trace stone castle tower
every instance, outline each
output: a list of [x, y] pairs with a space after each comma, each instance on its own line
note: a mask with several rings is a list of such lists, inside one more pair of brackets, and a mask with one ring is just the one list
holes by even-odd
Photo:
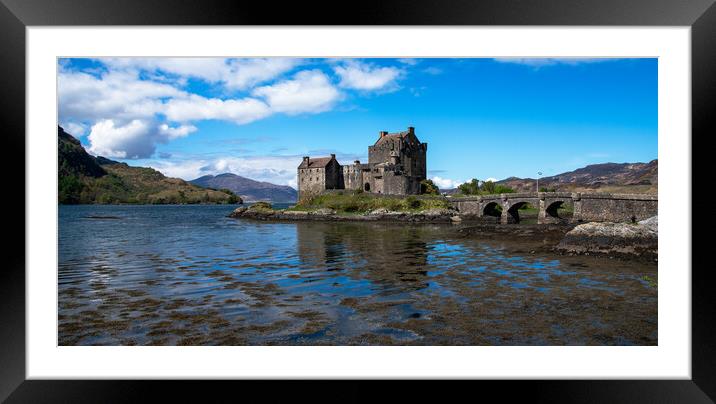
[[420, 182], [426, 179], [426, 161], [427, 143], [421, 143], [415, 134], [414, 127], [409, 127], [407, 131], [392, 133], [381, 131], [377, 140], [373, 145], [368, 147], [369, 160], [367, 164], [362, 164], [356, 160], [353, 164], [341, 166], [334, 156], [317, 158], [304, 157], [298, 168], [298, 180], [299, 198], [311, 194], [316, 194], [325, 190], [336, 189], [347, 189], [356, 190], [361, 189], [366, 192], [395, 195], [419, 194], [421, 189]]

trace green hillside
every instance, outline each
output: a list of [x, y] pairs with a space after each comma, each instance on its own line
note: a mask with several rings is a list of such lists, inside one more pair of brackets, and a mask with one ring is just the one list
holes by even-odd
[[218, 190], [202, 188], [177, 178], [169, 178], [152, 168], [134, 167], [101, 157], [93, 157], [86, 152], [79, 141], [59, 127], [58, 132], [58, 203], [63, 204], [197, 204], [201, 203], [214, 204], [227, 204], [242, 203], [241, 198], [228, 190]]

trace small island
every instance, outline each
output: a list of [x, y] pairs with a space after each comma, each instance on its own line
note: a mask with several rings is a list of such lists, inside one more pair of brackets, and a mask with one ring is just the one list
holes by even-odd
[[313, 220], [346, 221], [379, 221], [440, 222], [448, 223], [452, 221], [460, 221], [459, 212], [454, 209], [446, 198], [437, 195], [403, 196], [378, 196], [358, 191], [339, 191], [322, 194], [301, 200], [297, 205], [284, 209], [275, 209], [267, 202], [258, 202], [246, 207], [239, 207], [228, 216], [234, 218], [247, 218], [261, 220]]

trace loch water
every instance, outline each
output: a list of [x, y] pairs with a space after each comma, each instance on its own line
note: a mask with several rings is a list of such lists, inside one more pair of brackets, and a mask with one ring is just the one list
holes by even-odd
[[63, 345], [657, 345], [657, 264], [596, 257], [568, 257], [534, 249], [530, 242], [464, 235], [456, 225], [325, 222], [276, 223], [227, 218], [234, 206], [210, 205], [163, 206], [64, 205], [59, 207], [58, 344]]

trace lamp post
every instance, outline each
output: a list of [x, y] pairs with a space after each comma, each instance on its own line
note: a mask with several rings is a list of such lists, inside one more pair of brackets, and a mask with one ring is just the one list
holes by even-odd
[[538, 171], [537, 184], [537, 192], [539, 192], [539, 178], [542, 174], [542, 172]]

